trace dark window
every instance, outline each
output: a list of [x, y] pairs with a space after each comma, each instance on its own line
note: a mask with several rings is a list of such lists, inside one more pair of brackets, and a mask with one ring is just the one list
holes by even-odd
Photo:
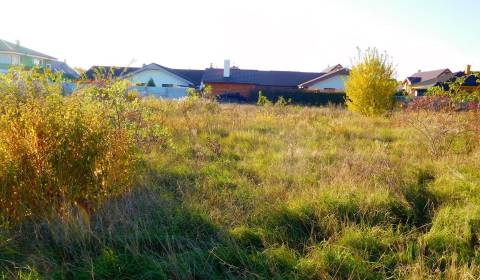
[[162, 87], [173, 87], [173, 84], [162, 84]]

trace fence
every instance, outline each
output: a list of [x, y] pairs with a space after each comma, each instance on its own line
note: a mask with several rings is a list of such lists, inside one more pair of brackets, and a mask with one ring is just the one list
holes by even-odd
[[188, 88], [163, 87], [146, 87], [134, 86], [136, 87], [131, 87], [130, 90], [136, 91], [138, 92], [140, 96], [144, 97], [145, 96], [150, 96], [158, 98], [169, 99], [180, 99], [186, 97]]

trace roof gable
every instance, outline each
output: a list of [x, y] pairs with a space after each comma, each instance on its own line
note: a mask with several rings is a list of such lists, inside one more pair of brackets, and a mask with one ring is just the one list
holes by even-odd
[[0, 52], [5, 52], [18, 54], [36, 57], [38, 57], [51, 60], [55, 60], [57, 59], [53, 57], [34, 50], [21, 46], [7, 41], [0, 39]]
[[322, 81], [324, 81], [331, 78], [335, 76], [342, 75], [348, 75], [350, 74], [350, 70], [342, 67], [342, 68], [328, 73], [322, 75], [306, 82], [299, 85], [300, 88], [307, 88], [313, 85]]
[[338, 64], [330, 67], [328, 67], [322, 71], [321, 72], [325, 73], [329, 73], [335, 71], [337, 71], [344, 68], [341, 64]]
[[188, 84], [190, 85], [194, 85], [194, 83], [186, 78], [177, 73], [171, 69], [158, 64], [152, 63], [136, 70], [131, 72], [127, 74], [122, 75], [123, 78], [130, 77], [137, 74], [147, 71], [160, 71], [165, 72], [172, 76], [174, 76], [178, 79], [182, 80]]
[[449, 74], [453, 73], [447, 68], [444, 69], [435, 70], [431, 71], [419, 72], [413, 74], [406, 79], [409, 83], [413, 85], [422, 82], [438, 78], [443, 75]]
[[95, 79], [96, 75], [100, 74], [104, 79], [110, 76], [113, 78], [127, 77], [143, 71], [150, 70], [159, 70], [166, 71], [186, 81], [190, 84], [198, 87], [201, 83], [205, 70], [176, 69], [166, 67], [155, 63], [150, 64], [142, 67], [124, 67], [102, 66], [94, 66], [89, 69], [85, 74], [87, 79], [91, 80]]

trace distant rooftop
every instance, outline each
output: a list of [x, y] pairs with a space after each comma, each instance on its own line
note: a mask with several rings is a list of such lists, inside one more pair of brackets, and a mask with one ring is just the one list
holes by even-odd
[[47, 59], [53, 60], [57, 59], [53, 57], [34, 50], [24, 47], [19, 44], [13, 43], [0, 39], [0, 53], [5, 52], [19, 54]]
[[141, 70], [149, 68], [161, 68], [178, 76], [192, 83], [193, 85], [198, 86], [200, 85], [205, 72], [205, 70], [180, 69], [176, 69], [163, 66], [158, 64], [153, 63], [140, 67], [127, 67], [105, 66], [93, 66], [87, 70], [85, 74], [87, 79], [92, 80], [96, 78], [96, 75], [100, 75], [102, 77], [108, 77], [110, 76], [115, 78], [129, 75]]
[[203, 83], [228, 83], [251, 84], [266, 86], [295, 87], [305, 82], [309, 81], [325, 74], [321, 72], [304, 72], [282, 71], [271, 71], [249, 70], [231, 68], [230, 73], [230, 77], [224, 77], [224, 69], [209, 68], [205, 70], [205, 74], [203, 78]]
[[447, 68], [443, 69], [442, 69], [430, 71], [420, 71], [411, 75], [406, 79], [412, 83], [410, 84], [415, 84], [423, 82], [426, 82], [430, 80], [436, 79], [440, 76], [444, 74], [452, 74], [452, 72]]

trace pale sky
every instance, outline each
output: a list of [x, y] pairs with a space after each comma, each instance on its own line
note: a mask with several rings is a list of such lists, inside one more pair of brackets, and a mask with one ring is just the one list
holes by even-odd
[[240, 0], [131, 0], [42, 0], [0, 0], [0, 38], [12, 42], [19, 39], [22, 45], [61, 59], [66, 59], [70, 66], [88, 68], [93, 65], [136, 66], [153, 62], [172, 68], [204, 69], [211, 64], [222, 68], [225, 57], [231, 59], [234, 65], [244, 69], [311, 71], [320, 71], [328, 66], [339, 63], [349, 67], [358, 47], [376, 47], [392, 56], [398, 70], [398, 79], [420, 70], [433, 70], [447, 67], [454, 71], [463, 70], [466, 64], [472, 64], [474, 69], [480, 70], [480, 0], [296, 0], [292, 1]]

